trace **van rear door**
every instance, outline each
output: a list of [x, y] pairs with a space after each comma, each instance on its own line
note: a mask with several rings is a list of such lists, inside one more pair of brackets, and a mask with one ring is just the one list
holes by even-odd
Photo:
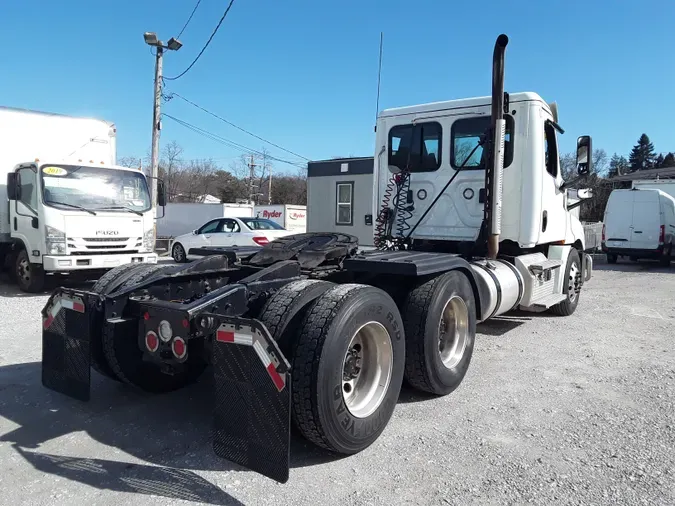
[[615, 190], [610, 195], [606, 209], [604, 220], [605, 228], [605, 243], [608, 248], [617, 248], [626, 249], [630, 248], [633, 207], [634, 196], [636, 192], [629, 190]]
[[659, 196], [658, 190], [633, 190], [634, 198], [632, 213], [632, 231], [630, 245], [630, 249], [643, 250], [656, 250], [659, 245], [660, 228], [663, 220], [662, 219]]

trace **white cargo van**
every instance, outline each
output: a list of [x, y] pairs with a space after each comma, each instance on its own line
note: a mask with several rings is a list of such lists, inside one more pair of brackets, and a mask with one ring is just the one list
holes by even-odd
[[605, 212], [602, 239], [602, 246], [609, 263], [616, 263], [619, 256], [628, 257], [634, 261], [642, 258], [659, 259], [663, 265], [670, 265], [675, 229], [675, 199], [661, 190], [655, 189], [622, 189], [613, 191], [610, 195]]

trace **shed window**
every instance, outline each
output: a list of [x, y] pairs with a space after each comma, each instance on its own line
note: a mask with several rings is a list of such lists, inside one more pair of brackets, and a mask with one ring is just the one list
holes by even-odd
[[353, 196], [354, 182], [340, 182], [336, 184], [336, 225], [353, 225]]

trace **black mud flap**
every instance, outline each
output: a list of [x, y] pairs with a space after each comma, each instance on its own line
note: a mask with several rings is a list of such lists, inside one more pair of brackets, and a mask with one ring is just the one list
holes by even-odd
[[88, 293], [60, 289], [51, 296], [42, 312], [43, 331], [42, 336], [42, 383], [45, 387], [83, 401], [88, 401], [90, 397], [90, 336], [93, 307], [88, 302]]
[[212, 315], [221, 323], [214, 336], [213, 361], [215, 396], [213, 445], [217, 455], [282, 483], [289, 479], [291, 377], [289, 364], [263, 324], [256, 320]]

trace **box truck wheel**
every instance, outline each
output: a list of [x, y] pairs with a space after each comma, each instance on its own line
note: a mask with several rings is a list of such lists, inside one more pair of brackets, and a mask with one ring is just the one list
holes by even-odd
[[14, 274], [17, 283], [22, 291], [32, 293], [40, 292], [44, 289], [45, 279], [44, 271], [41, 265], [31, 263], [29, 255], [25, 249], [21, 249], [16, 256]]
[[573, 314], [578, 304], [581, 287], [581, 273], [579, 252], [575, 249], [571, 248], [568, 258], [563, 283], [563, 293], [567, 296], [565, 300], [551, 307], [549, 311], [554, 314], [560, 316], [568, 316]]
[[186, 252], [184, 248], [180, 243], [175, 243], [172, 248], [172, 257], [176, 263], [182, 263], [187, 262], [187, 257]]
[[[203, 355], [204, 339], [191, 339], [188, 343], [188, 356], [187, 361], [183, 363], [183, 369], [171, 375], [162, 372], [159, 364], [143, 360], [143, 352], [139, 347], [136, 334], [120, 336], [113, 333], [110, 325], [103, 325], [102, 340], [105, 358], [117, 377], [123, 382], [149, 392], [162, 393], [176, 390], [193, 382], [202, 374], [207, 365]], [[157, 272], [171, 266], [148, 264], [137, 264], [136, 268], [130, 271], [130, 276], [120, 285], [119, 289], [128, 288], [148, 278]]]
[[365, 449], [377, 439], [392, 416], [400, 391], [403, 375], [405, 349], [403, 323], [396, 304], [387, 293], [375, 287], [353, 284], [337, 285], [324, 293], [309, 309], [304, 319], [292, 359], [292, 411], [295, 424], [306, 438], [319, 446], [338, 453], [353, 454]]
[[474, 293], [470, 282], [466, 275], [460, 271], [451, 271], [434, 278], [419, 285], [408, 294], [403, 306], [403, 314], [406, 336], [406, 360], [405, 377], [410, 385], [420, 390], [439, 395], [449, 394], [459, 386], [467, 372], [473, 352], [476, 328], [476, 307]]

